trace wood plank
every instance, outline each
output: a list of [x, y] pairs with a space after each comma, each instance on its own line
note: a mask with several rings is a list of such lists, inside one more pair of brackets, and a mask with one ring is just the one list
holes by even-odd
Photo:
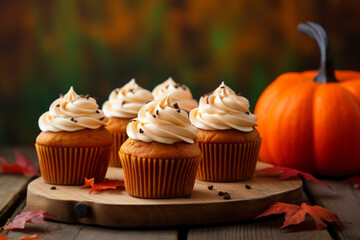
[[[18, 205], [25, 199], [26, 193], [26, 189], [27, 185], [34, 177], [25, 176], [18, 174], [0, 174], [0, 226], [4, 225], [7, 220], [11, 215]], [[12, 163], [16, 160], [12, 148], [8, 147], [2, 147], [0, 150], [0, 155], [6, 159], [8, 163]], [[20, 147], [19, 151], [30, 160], [33, 162], [37, 162], [37, 160], [34, 147]]]
[[354, 189], [351, 184], [342, 184], [337, 180], [326, 180], [325, 182], [333, 187], [335, 191], [331, 191], [321, 185], [309, 182], [306, 183], [306, 189], [308, 189], [314, 204], [318, 204], [335, 213], [338, 215], [345, 228], [342, 230], [335, 226], [334, 225], [334, 230], [340, 239], [360, 239], [360, 189]]
[[[308, 221], [300, 224], [282, 229], [279, 229], [283, 223], [283, 217], [275, 216], [271, 216], [255, 220], [238, 223], [233, 225], [225, 226], [197, 228], [190, 229], [188, 232], [188, 240], [195, 240], [202, 239], [206, 240], [225, 239], [278, 239], [291, 240], [306, 239], [313, 240], [311, 239], [327, 240], [332, 238], [328, 231], [325, 230], [321, 231], [317, 231], [314, 223]], [[303, 194], [300, 200], [303, 201], [307, 201], [307, 197]]]
[[47, 223], [49, 224], [45, 224], [35, 223], [27, 224], [26, 228], [22, 230], [14, 230], [6, 232], [9, 239], [17, 239], [26, 236], [37, 234], [43, 237], [50, 236], [50, 239], [55, 240], [65, 240], [63, 239], [82, 240], [84, 239], [89, 240], [111, 240], [118, 239], [135, 240], [139, 239], [146, 240], [160, 239], [161, 240], [174, 240], [178, 239], [178, 232], [175, 230], [122, 230], [77, 224], [67, 224], [52, 222]]
[[[278, 181], [277, 179], [256, 175], [253, 179], [242, 182], [211, 182], [197, 181], [194, 188], [191, 198], [161, 199], [142, 199], [129, 196], [124, 190], [111, 190], [89, 194], [89, 189], [82, 189], [78, 186], [68, 186], [58, 185], [55, 190], [50, 189], [53, 185], [46, 184], [40, 177], [28, 185], [27, 209], [42, 209], [58, 216], [55, 220], [66, 222], [93, 224], [114, 227], [144, 227], [177, 226], [229, 222], [251, 219], [266, 209], [273, 203], [277, 201], [287, 202], [300, 197], [302, 193], [302, 181], [298, 178], [286, 181]], [[86, 204], [88, 210], [86, 216], [81, 218], [74, 212], [74, 206], [79, 203]], [[107, 178], [114, 179], [122, 179], [122, 169], [109, 167]], [[217, 194], [221, 191], [231, 193], [231, 199], [226, 200]], [[208, 185], [214, 185], [213, 191], [208, 189]], [[258, 168], [264, 167], [264, 163], [259, 163]], [[251, 189], [245, 188], [246, 183]], [[233, 209], [239, 210], [235, 213]]]

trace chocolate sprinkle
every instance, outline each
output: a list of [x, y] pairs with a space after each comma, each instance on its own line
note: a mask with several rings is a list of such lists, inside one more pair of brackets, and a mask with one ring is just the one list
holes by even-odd
[[213, 190], [213, 185], [211, 185], [209, 186], [208, 187], [209, 190]]
[[78, 121], [73, 118], [71, 118], [70, 121], [72, 121], [76, 123]]
[[251, 189], [251, 186], [246, 184], [245, 187], [247, 189]]
[[99, 119], [101, 121], [105, 119], [105, 117], [103, 117]]
[[177, 109], [177, 112], [180, 113], [182, 111], [179, 109]]
[[99, 110], [96, 110], [96, 113], [100, 113]]
[[135, 119], [132, 119], [128, 122], [130, 123], [136, 121]]
[[223, 88], [222, 89], [226, 87], [222, 86], [219, 88]]
[[140, 128], [139, 131], [139, 133], [144, 133], [143, 129]]
[[151, 101], [152, 100], [148, 101], [147, 100], [146, 104], [150, 103]]
[[49, 189], [53, 190], [56, 190], [56, 187], [54, 186]]
[[226, 194], [224, 192], [220, 191], [218, 193], [219, 196], [224, 196]]
[[209, 95], [208, 95], [206, 100], [207, 102], [208, 105], [209, 103]]
[[60, 104], [57, 104], [56, 107], [60, 107]]
[[231, 199], [231, 195], [228, 193], [229, 194], [225, 194], [223, 198], [223, 199], [227, 200]]
[[179, 107], [177, 103], [174, 103], [174, 107], [177, 109], [179, 109]]
[[159, 113], [159, 110], [156, 110], [156, 115], [160, 114]]
[[154, 117], [152, 118], [156, 118], [156, 115], [155, 114], [151, 115]]
[[84, 97], [87, 99], [91, 98], [90, 97], [90, 95], [88, 94]]
[[249, 115], [251, 113], [247, 112], [245, 114]]

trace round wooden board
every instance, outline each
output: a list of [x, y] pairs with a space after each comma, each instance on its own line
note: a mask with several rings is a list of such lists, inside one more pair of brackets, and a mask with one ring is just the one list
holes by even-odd
[[[173, 226], [207, 224], [238, 221], [251, 219], [264, 211], [272, 204], [277, 201], [288, 202], [296, 202], [301, 198], [302, 190], [302, 181], [298, 178], [282, 181], [272, 177], [264, 177], [255, 174], [254, 178], [248, 181], [227, 183], [196, 181], [194, 189], [190, 198], [168, 199], [142, 199], [129, 196], [125, 190], [106, 190], [89, 194], [89, 188], [82, 189], [78, 186], [69, 186], [57, 185], [55, 190], [50, 190], [54, 185], [45, 184], [40, 176], [28, 185], [26, 210], [42, 209], [57, 216], [54, 220], [65, 222], [92, 224], [114, 227], [140, 227]], [[110, 179], [123, 179], [122, 169], [109, 167], [106, 177]], [[86, 203], [88, 211], [86, 217], [79, 218], [75, 212], [74, 208], [77, 203]], [[229, 201], [218, 195], [218, 191], [228, 192], [232, 195]], [[257, 165], [257, 169], [270, 166], [260, 161]], [[208, 189], [208, 185], [214, 185], [213, 190]], [[246, 183], [251, 189], [245, 188]]]

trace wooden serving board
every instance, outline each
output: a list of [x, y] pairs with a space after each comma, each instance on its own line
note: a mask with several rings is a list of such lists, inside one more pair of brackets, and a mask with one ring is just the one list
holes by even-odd
[[[300, 178], [296, 178], [280, 182], [277, 178], [256, 175], [249, 181], [228, 183], [196, 181], [194, 189], [190, 198], [166, 199], [142, 199], [129, 196], [125, 190], [107, 190], [88, 194], [89, 188], [82, 189], [78, 186], [67, 186], [57, 185], [55, 190], [50, 190], [54, 185], [45, 184], [40, 176], [28, 185], [26, 210], [42, 209], [57, 216], [54, 220], [65, 222], [91, 224], [114, 227], [147, 227], [193, 225], [232, 222], [251, 219], [264, 211], [272, 204], [277, 201], [288, 202], [300, 202], [302, 191], [302, 182]], [[106, 177], [110, 179], [123, 179], [122, 169], [109, 167]], [[221, 191], [231, 193], [231, 200], [226, 200], [217, 194]], [[256, 169], [267, 167], [270, 165], [259, 162]], [[214, 185], [213, 190], [208, 189], [208, 185]], [[244, 186], [251, 186], [250, 190]]]

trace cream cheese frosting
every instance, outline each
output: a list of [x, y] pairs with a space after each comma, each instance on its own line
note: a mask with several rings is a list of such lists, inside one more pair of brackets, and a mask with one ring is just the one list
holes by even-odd
[[107, 117], [130, 118], [136, 117], [138, 112], [142, 106], [148, 102], [153, 100], [153, 96], [151, 92], [139, 86], [133, 78], [132, 80], [121, 88], [117, 88], [110, 93], [109, 100], [104, 103], [102, 108], [104, 112]]
[[97, 129], [105, 125], [108, 119], [104, 114], [102, 110], [98, 109], [98, 105], [96, 100], [88, 95], [77, 95], [72, 86], [67, 94], [55, 100], [51, 105], [48, 112], [46, 112], [40, 116], [38, 122], [40, 129], [44, 132], [48, 131], [52, 132], [71, 131], [69, 132], [85, 129]]
[[202, 97], [201, 96], [199, 107], [194, 109], [190, 113], [190, 119], [193, 125], [200, 129], [207, 130], [219, 130], [236, 129], [240, 131], [247, 132], [252, 131], [254, 126], [256, 126], [257, 117], [249, 111], [249, 102], [244, 96], [239, 96], [231, 89], [223, 83], [213, 92]]
[[184, 85], [179, 84], [174, 81], [170, 76], [166, 81], [159, 85], [155, 87], [152, 93], [154, 96], [155, 100], [159, 99], [168, 94], [172, 94], [172, 98], [177, 102], [180, 108], [188, 112], [188, 113], [193, 109], [198, 106], [198, 104], [196, 100], [194, 100], [190, 91], [189, 88]]
[[135, 140], [140, 140], [146, 142], [152, 142], [154, 141], [167, 144], [172, 144], [176, 142], [181, 142], [194, 143], [194, 140], [198, 138], [197, 133], [197, 128], [191, 125], [187, 112], [179, 108], [178, 103], [173, 99], [173, 95], [166, 95], [157, 100], [148, 103], [141, 108], [136, 119], [131, 120], [127, 126], [127, 133], [129, 137]]

